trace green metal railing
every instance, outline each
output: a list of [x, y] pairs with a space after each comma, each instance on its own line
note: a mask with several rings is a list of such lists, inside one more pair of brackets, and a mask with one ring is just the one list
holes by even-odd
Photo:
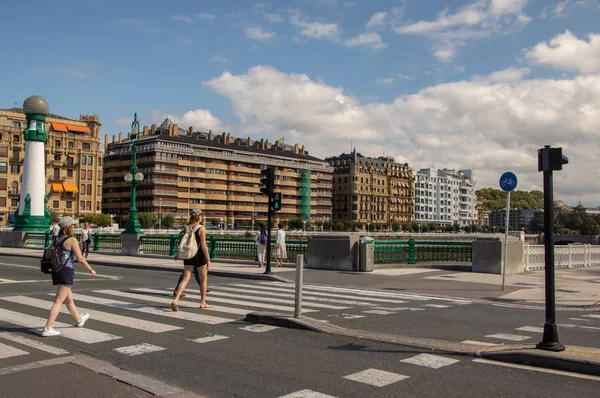
[[145, 254], [149, 253], [154, 254], [160, 254], [172, 256], [176, 255], [176, 250], [178, 242], [178, 235], [164, 236], [160, 236], [142, 235], [140, 238], [140, 247], [139, 252]]
[[92, 236], [93, 242], [93, 252], [104, 251], [121, 251], [121, 236], [117, 234], [95, 234]]
[[402, 263], [415, 264], [418, 262], [472, 262], [472, 242], [449, 242], [427, 241], [416, 241], [412, 238], [407, 241], [374, 241], [374, 261], [376, 264], [395, 263]]
[[30, 232], [25, 234], [25, 247], [43, 247], [45, 248], [50, 246], [51, 241], [51, 237], [50, 232], [42, 233], [38, 233]]
[[[241, 239], [219, 238], [213, 235], [207, 239], [207, 243], [211, 259], [221, 258], [257, 261], [257, 248], [255, 239]], [[298, 240], [286, 241], [286, 262], [296, 262], [296, 254], [306, 254], [308, 246], [308, 241]], [[271, 243], [271, 253], [273, 253], [274, 243]]]

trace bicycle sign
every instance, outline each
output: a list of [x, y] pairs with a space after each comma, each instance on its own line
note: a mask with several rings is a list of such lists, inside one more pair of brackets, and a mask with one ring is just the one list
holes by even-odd
[[518, 180], [515, 174], [511, 172], [506, 172], [501, 175], [499, 182], [501, 189], [506, 192], [510, 192], [514, 190], [516, 188]]

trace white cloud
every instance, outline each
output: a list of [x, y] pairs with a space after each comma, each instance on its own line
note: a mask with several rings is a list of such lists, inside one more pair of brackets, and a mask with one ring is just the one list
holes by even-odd
[[526, 52], [526, 56], [529, 62], [533, 64], [550, 66], [559, 69], [579, 71], [583, 73], [593, 73], [600, 72], [600, 34], [588, 34], [588, 41], [579, 39], [567, 30], [564, 34], [558, 35], [551, 39], [549, 43], [543, 42], [538, 44]]
[[277, 35], [273, 32], [269, 32], [265, 31], [259, 26], [252, 26], [254, 27], [250, 27], [245, 30], [246, 37], [253, 40], [259, 40], [263, 41], [271, 39]]
[[520, 29], [530, 22], [531, 18], [525, 15], [523, 11], [528, 0], [477, 0], [472, 3], [463, 7], [454, 13], [450, 13], [448, 8], [442, 10], [434, 21], [422, 21], [396, 26], [392, 29], [399, 34], [423, 35], [432, 38], [436, 44], [434, 48], [434, 56], [443, 61], [448, 61], [455, 56], [457, 47], [465, 45], [469, 40], [487, 37], [494, 34], [505, 34]]
[[545, 19], [551, 16], [556, 18], [561, 17], [565, 17], [567, 14], [567, 8], [571, 0], [561, 0], [558, 4], [554, 5], [549, 5], [543, 8], [540, 14], [541, 19]]
[[387, 13], [383, 12], [378, 12], [374, 14], [373, 14], [368, 22], [366, 26], [368, 28], [374, 28], [380, 26], [384, 24]]
[[376, 80], [376, 83], [379, 85], [387, 86], [391, 86], [395, 83], [395, 79], [393, 78], [380, 78]]
[[488, 79], [493, 82], [512, 82], [516, 81], [521, 80], [527, 75], [531, 72], [530, 68], [518, 68], [510, 67], [500, 71], [493, 72], [492, 74], [488, 75]]
[[172, 18], [171, 19], [176, 21], [190, 23], [194, 21], [193, 18], [190, 17], [186, 15], [174, 15], [170, 17]]
[[299, 10], [290, 10], [289, 11], [291, 17], [290, 22], [297, 27], [302, 28], [301, 35], [309, 38], [318, 39], [326, 39], [336, 41], [340, 34], [340, 29], [337, 23], [309, 22], [305, 19], [301, 17]]
[[213, 20], [215, 19], [215, 15], [210, 13], [206, 13], [202, 12], [204, 13], [198, 13], [196, 17], [201, 20]]
[[358, 150], [368, 156], [378, 156], [383, 153], [396, 155], [398, 159], [406, 159], [413, 168], [427, 167], [433, 164], [459, 168], [475, 168], [480, 187], [495, 186], [501, 173], [509, 169], [518, 174], [521, 189], [539, 188], [541, 177], [537, 170], [537, 149], [546, 144], [563, 147], [571, 162], [555, 178], [556, 196], [570, 192], [600, 203], [600, 169], [597, 158], [598, 143], [591, 151], [590, 143], [597, 142], [600, 119], [600, 75], [578, 76], [572, 79], [533, 79], [499, 83], [486, 79], [475, 79], [431, 86], [411, 95], [401, 96], [389, 103], [381, 102], [363, 104], [356, 98], [345, 93], [343, 88], [331, 86], [303, 75], [285, 73], [268, 66], [256, 66], [237, 76], [228, 72], [203, 83], [230, 101], [240, 124], [234, 128], [240, 133], [275, 139], [285, 135], [286, 141], [305, 145], [312, 155], [325, 157], [337, 154], [344, 143], [354, 142]]
[[183, 114], [172, 114], [162, 111], [154, 111], [154, 119], [160, 124], [165, 118], [169, 118], [181, 128], [186, 129], [190, 126], [194, 127], [194, 131], [202, 131], [207, 132], [211, 130], [214, 132], [229, 131], [229, 126], [211, 114], [210, 110], [200, 109], [187, 111]]
[[265, 13], [264, 16], [265, 20], [272, 23], [280, 23], [284, 22], [284, 19], [280, 14], [276, 13]]
[[215, 62], [224, 63], [229, 63], [231, 62], [228, 58], [221, 54], [216, 54], [211, 57], [211, 61]]
[[371, 32], [367, 33], [361, 34], [350, 39], [344, 44], [348, 47], [356, 47], [360, 46], [369, 47], [375, 49], [382, 49], [387, 47], [387, 44], [382, 42], [382, 40], [379, 34], [375, 32]]

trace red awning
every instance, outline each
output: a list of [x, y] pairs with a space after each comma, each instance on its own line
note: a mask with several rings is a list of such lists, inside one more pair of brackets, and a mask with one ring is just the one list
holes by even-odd
[[67, 125], [65, 124], [52, 122], [51, 125], [51, 126], [54, 131], [67, 132]]
[[91, 133], [90, 129], [86, 126], [78, 126], [67, 124], [66, 127], [67, 127], [69, 131], [81, 132], [86, 133]]

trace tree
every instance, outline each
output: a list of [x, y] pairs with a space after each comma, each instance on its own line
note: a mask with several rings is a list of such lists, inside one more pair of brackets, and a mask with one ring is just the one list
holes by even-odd
[[396, 222], [393, 222], [391, 226], [392, 230], [392, 231], [397, 232], [401, 229], [401, 227], [400, 223]]
[[402, 230], [406, 232], [408, 232], [412, 231], [413, 225], [414, 224], [406, 222], [402, 224]]
[[288, 220], [288, 224], [290, 229], [302, 230], [304, 225], [303, 220], [299, 218], [294, 218], [296, 219], [292, 219]]
[[175, 219], [174, 215], [170, 213], [167, 213], [162, 216], [160, 226], [161, 224], [161, 228], [170, 229], [174, 227], [175, 223]]
[[325, 230], [331, 230], [332, 228], [332, 221], [324, 221], [322, 225], [324, 231]]
[[54, 211], [50, 211], [50, 219], [51, 223], [56, 222], [60, 219], [60, 217], [58, 213]]
[[157, 224], [157, 217], [155, 213], [144, 212], [140, 213], [137, 213], [137, 217], [143, 229], [149, 229], [155, 227], [153, 226]]
[[98, 213], [89, 217], [89, 222], [98, 226], [99, 227], [106, 227], [111, 225], [111, 218], [107, 215], [102, 213]]

